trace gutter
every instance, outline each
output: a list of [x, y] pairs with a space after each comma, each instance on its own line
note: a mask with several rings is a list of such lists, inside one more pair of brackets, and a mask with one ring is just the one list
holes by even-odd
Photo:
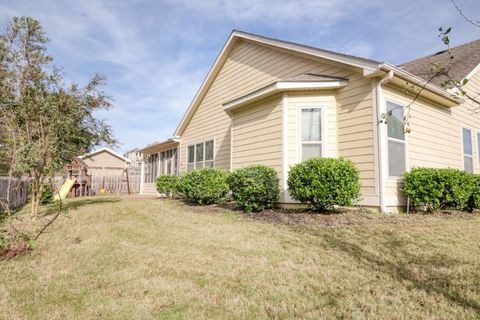
[[379, 75], [380, 73], [393, 71], [396, 77], [398, 77], [418, 86], [421, 87], [425, 86], [424, 89], [433, 93], [449, 101], [455, 105], [459, 105], [462, 101], [457, 98], [452, 97], [451, 93], [446, 90], [439, 87], [431, 83], [429, 83], [424, 79], [410, 73], [400, 68], [395, 66], [388, 63], [383, 63], [379, 65], [377, 70], [373, 72], [364, 72], [365, 77], [374, 77]]
[[376, 108], [377, 131], [378, 151], [379, 185], [379, 195], [380, 209], [381, 213], [387, 213], [388, 211], [386, 205], [385, 196], [385, 192], [386, 188], [385, 184], [386, 178], [385, 180], [386, 174], [388, 169], [386, 163], [386, 159], [384, 159], [384, 152], [388, 148], [385, 134], [386, 130], [386, 123], [382, 117], [386, 112], [386, 105], [383, 100], [383, 90], [382, 86], [392, 80], [395, 73], [391, 70], [376, 83], [376, 92], [375, 96], [376, 102], [375, 104]]

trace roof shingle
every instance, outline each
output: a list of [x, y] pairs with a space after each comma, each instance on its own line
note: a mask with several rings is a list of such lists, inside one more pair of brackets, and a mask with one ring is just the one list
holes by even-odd
[[[454, 80], [462, 80], [476, 67], [480, 64], [480, 39], [473, 41], [450, 49], [454, 58], [450, 69], [449, 74]], [[399, 67], [407, 71], [424, 79], [428, 80], [429, 78], [427, 71], [433, 64], [437, 63], [446, 66], [448, 65], [449, 55], [447, 49], [439, 52], [401, 64]], [[447, 78], [444, 76], [440, 76], [431, 80], [431, 83], [440, 86]]]

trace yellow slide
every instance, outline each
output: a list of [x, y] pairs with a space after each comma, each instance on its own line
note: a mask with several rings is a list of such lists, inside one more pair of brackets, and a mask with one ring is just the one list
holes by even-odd
[[67, 178], [57, 194], [55, 194], [54, 200], [64, 200], [68, 195], [71, 189], [75, 183], [77, 179], [73, 179]]

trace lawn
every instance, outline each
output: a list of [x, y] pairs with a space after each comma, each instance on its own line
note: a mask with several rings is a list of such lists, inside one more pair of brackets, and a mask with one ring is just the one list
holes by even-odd
[[69, 213], [60, 217], [40, 239], [31, 253], [22, 257], [0, 262], [0, 319], [251, 319], [270, 318], [283, 319], [356, 318], [381, 319], [480, 318], [480, 215], [465, 214], [409, 215], [387, 216], [358, 212], [327, 216], [295, 215], [268, 213], [257, 218], [223, 208], [207, 208], [193, 207], [175, 200], [146, 200], [100, 197], [69, 201]]

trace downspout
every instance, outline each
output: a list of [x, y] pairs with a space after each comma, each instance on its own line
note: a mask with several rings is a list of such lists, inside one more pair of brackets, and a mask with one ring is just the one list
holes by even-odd
[[377, 120], [377, 136], [378, 146], [379, 190], [379, 194], [380, 210], [383, 214], [388, 212], [386, 205], [385, 198], [385, 191], [386, 189], [385, 180], [388, 168], [387, 167], [386, 159], [384, 159], [384, 151], [388, 150], [387, 144], [385, 132], [386, 132], [386, 123], [385, 119], [386, 111], [386, 106], [383, 100], [382, 86], [392, 80], [394, 74], [391, 69], [386, 75], [377, 82], [376, 87], [376, 98]]

